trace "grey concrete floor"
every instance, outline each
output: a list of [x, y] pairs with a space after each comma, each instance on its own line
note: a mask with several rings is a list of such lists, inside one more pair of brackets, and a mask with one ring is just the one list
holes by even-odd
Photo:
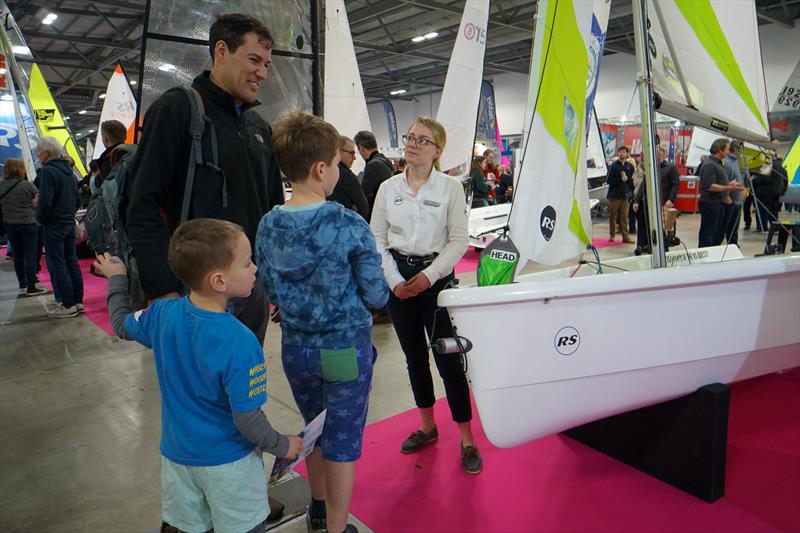
[[[160, 396], [150, 351], [137, 344], [112, 338], [84, 317], [56, 320], [45, 317], [44, 305], [51, 297], [16, 299], [16, 280], [9, 260], [0, 257], [0, 467], [0, 531], [9, 532], [145, 532], [157, 530], [161, 520], [159, 466]], [[368, 424], [414, 407], [402, 353], [391, 325], [374, 326], [374, 342], [379, 352], [369, 410]], [[303, 426], [280, 363], [280, 328], [270, 325], [265, 348], [270, 376], [266, 409], [270, 421], [282, 432], [296, 432]], [[699, 214], [679, 217], [678, 234], [690, 248], [696, 246]], [[303, 501], [309, 491], [305, 480], [300, 480], [274, 491], [284, 499]], [[739, 240], [745, 256], [762, 252], [764, 235], [744, 231]], [[603, 261], [632, 254], [633, 245], [600, 249]], [[305, 531], [305, 524], [300, 518], [277, 529], [293, 533]], [[606, 221], [596, 222], [593, 235], [603, 238], [609, 234]], [[474, 282], [474, 274], [460, 275], [463, 284]], [[443, 395], [443, 388], [436, 378], [437, 397]], [[537, 264], [527, 270], [542, 270]]]

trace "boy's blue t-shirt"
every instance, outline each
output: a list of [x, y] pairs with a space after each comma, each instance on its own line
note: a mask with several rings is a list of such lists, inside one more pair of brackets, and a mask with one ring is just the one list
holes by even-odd
[[193, 305], [186, 296], [179, 299], [165, 299], [156, 301], [145, 310], [130, 314], [125, 321], [126, 331], [130, 337], [153, 350], [162, 400], [162, 433], [160, 449], [163, 456], [175, 463], [193, 466], [214, 466], [236, 461], [251, 452], [255, 446], [244, 437], [234, 425], [232, 413], [250, 411], [261, 407], [266, 401], [266, 370], [262, 347], [253, 333], [230, 313], [206, 311]]
[[263, 216], [257, 233], [255, 251], [256, 262], [270, 302], [279, 306], [281, 314], [282, 344], [287, 345], [332, 348], [359, 346], [371, 342], [372, 317], [367, 307], [380, 308], [387, 303], [389, 292], [372, 231], [361, 216], [335, 202], [323, 202], [306, 206], [279, 206]]

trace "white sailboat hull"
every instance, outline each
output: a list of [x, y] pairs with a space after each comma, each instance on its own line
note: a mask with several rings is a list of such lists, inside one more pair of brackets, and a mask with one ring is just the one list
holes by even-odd
[[[474, 397], [488, 438], [498, 447], [511, 447], [594, 420], [685, 395], [706, 384], [716, 382], [728, 383], [800, 365], [800, 254], [699, 264], [665, 269], [620, 272], [616, 275], [587, 275], [593, 267], [584, 265], [574, 279], [568, 279], [574, 268], [522, 276], [517, 284], [493, 287], [469, 287], [441, 292], [438, 304], [447, 308], [458, 334], [469, 339], [474, 346], [467, 356]], [[620, 259], [607, 264], [630, 270], [647, 267], [649, 256]], [[721, 257], [723, 247], [691, 251], [696, 257], [708, 253], [707, 260]], [[680, 262], [681, 252], [670, 252], [671, 260]]]

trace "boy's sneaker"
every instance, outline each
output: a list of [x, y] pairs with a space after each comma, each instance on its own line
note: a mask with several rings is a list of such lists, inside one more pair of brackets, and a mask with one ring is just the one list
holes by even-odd
[[320, 533], [326, 531], [326, 518], [313, 518], [310, 513], [306, 513], [306, 519], [307, 529], [308, 533]]
[[24, 295], [26, 297], [31, 297], [48, 294], [48, 290], [42, 287], [41, 287], [36, 286], [32, 291], [26, 291]]
[[477, 447], [471, 445], [465, 446], [461, 443], [461, 459], [462, 465], [465, 471], [470, 474], [477, 474], [481, 472], [482, 468], [482, 459], [478, 451]]
[[84, 314], [85, 312], [85, 308], [83, 304], [81, 303], [76, 303], [75, 307], [76, 307], [79, 314]]
[[60, 307], [48, 312], [48, 317], [53, 318], [65, 318], [76, 317], [79, 313], [77, 307], [73, 305], [73, 306], [68, 308], [61, 306]]
[[428, 433], [426, 433], [421, 429], [414, 432], [401, 444], [401, 452], [407, 454], [415, 453], [421, 450], [438, 439], [438, 428], [436, 426]]

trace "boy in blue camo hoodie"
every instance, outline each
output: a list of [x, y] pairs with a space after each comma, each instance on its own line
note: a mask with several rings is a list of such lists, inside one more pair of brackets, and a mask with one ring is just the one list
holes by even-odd
[[312, 499], [307, 517], [309, 530], [357, 531], [347, 520], [354, 478], [354, 463], [360, 456], [375, 354], [371, 339], [372, 317], [367, 307], [382, 308], [388, 300], [389, 290], [381, 268], [381, 260], [370, 228], [359, 215], [337, 203], [325, 201], [338, 181], [340, 136], [334, 127], [318, 117], [299, 111], [282, 114], [273, 129], [273, 147], [280, 167], [293, 186], [292, 199], [270, 211], [261, 221], [256, 238], [256, 261], [269, 298], [279, 308], [282, 333], [282, 362], [296, 402], [307, 423], [327, 408], [326, 420], [318, 446], [306, 461], [312, 490]]

